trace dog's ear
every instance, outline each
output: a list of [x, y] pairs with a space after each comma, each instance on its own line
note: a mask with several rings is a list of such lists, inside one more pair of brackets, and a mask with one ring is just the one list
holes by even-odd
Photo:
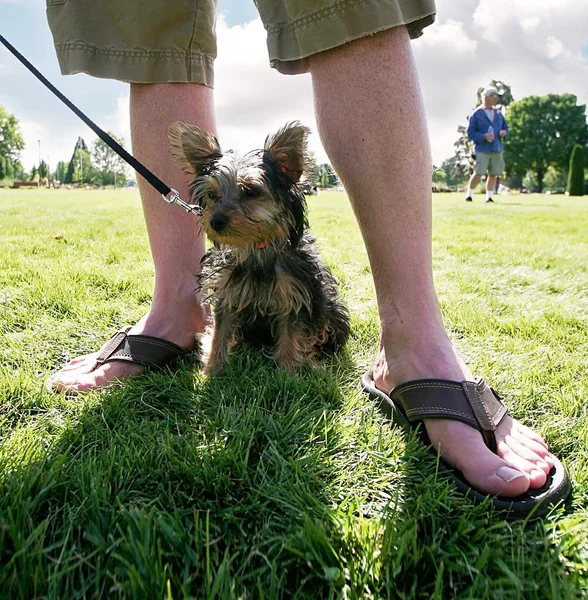
[[277, 162], [283, 172], [293, 183], [297, 183], [307, 169], [308, 163], [307, 140], [310, 130], [298, 122], [293, 122], [287, 124], [276, 133], [267, 137], [264, 146], [264, 150], [269, 153], [273, 160]]
[[220, 145], [215, 137], [196, 126], [178, 121], [169, 126], [168, 136], [172, 158], [181, 169], [190, 174], [201, 175], [207, 172], [215, 161], [222, 156]]

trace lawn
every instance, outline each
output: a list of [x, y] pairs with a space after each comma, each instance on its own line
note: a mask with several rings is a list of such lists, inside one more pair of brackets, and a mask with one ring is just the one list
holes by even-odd
[[574, 485], [570, 501], [539, 522], [507, 522], [487, 504], [473, 506], [435, 471], [435, 462], [415, 439], [392, 427], [357, 388], [359, 376], [369, 367], [378, 347], [378, 322], [368, 262], [347, 199], [341, 192], [309, 198], [312, 226], [324, 257], [337, 276], [352, 314], [352, 336], [343, 353], [317, 367], [303, 366], [295, 376], [281, 372], [255, 351], [239, 351], [219, 377], [204, 379], [195, 360], [186, 360], [179, 369], [153, 372], [119, 387], [70, 399], [45, 391], [46, 377], [69, 357], [94, 350], [120, 326], [135, 322], [149, 306], [153, 274], [137, 191], [0, 191], [0, 599], [152, 599], [495, 598], [580, 598], [588, 595], [588, 292], [588, 199], [533, 195], [500, 197], [490, 206], [478, 195], [470, 205], [455, 193], [434, 197], [434, 270], [443, 313], [453, 340], [476, 374], [482, 375], [505, 396], [514, 416], [541, 431], [567, 468]]

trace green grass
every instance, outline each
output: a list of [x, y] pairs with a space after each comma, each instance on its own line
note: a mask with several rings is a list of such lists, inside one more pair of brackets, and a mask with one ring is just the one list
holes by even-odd
[[487, 505], [473, 506], [435, 473], [435, 463], [417, 441], [387, 424], [357, 388], [358, 377], [370, 366], [378, 345], [378, 323], [370, 272], [357, 227], [344, 194], [331, 193], [310, 199], [312, 224], [324, 257], [336, 273], [352, 313], [352, 338], [342, 354], [316, 368], [305, 366], [294, 376], [286, 375], [254, 351], [239, 351], [219, 377], [207, 381], [190, 359], [175, 371], [152, 372], [126, 385], [69, 399], [44, 390], [47, 375], [69, 357], [96, 349], [116, 328], [139, 319], [149, 306], [153, 274], [137, 192], [0, 191], [0, 599], [135, 598], [139, 599], [228, 598], [440, 598], [580, 598], [588, 595], [588, 366], [588, 199], [534, 196], [499, 197], [494, 205], [464, 203], [461, 195], [440, 195], [434, 198], [434, 267], [442, 308], [450, 335], [472, 368], [506, 396], [513, 414], [541, 432], [565, 464], [574, 483], [569, 503], [538, 523], [507, 523]]

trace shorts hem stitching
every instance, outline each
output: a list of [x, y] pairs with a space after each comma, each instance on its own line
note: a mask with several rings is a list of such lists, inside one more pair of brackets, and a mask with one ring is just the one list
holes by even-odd
[[342, 9], [357, 7], [365, 2], [365, 0], [339, 0], [330, 6], [322, 8], [310, 13], [307, 13], [286, 25], [278, 24], [270, 25], [267, 29], [268, 36], [290, 33], [299, 28], [314, 22], [330, 17]]
[[55, 45], [56, 51], [61, 52], [80, 51], [88, 54], [121, 58], [145, 59], [161, 58], [186, 59], [186, 52], [191, 57], [202, 61], [211, 67], [214, 63], [214, 59], [204, 53], [190, 49], [186, 51], [162, 50], [146, 50], [142, 51], [136, 50], [131, 51], [127, 50], [121, 50], [91, 46], [82, 42], [63, 42]]
[[[366, 3], [367, 0], [337, 0], [334, 4], [319, 9], [311, 13], [307, 13], [291, 22], [286, 25], [277, 23], [268, 26], [267, 31], [268, 37], [273, 37], [284, 34], [289, 35], [297, 29], [330, 17], [342, 10], [352, 8], [356, 8]], [[414, 19], [408, 19], [405, 23], [410, 29], [410, 24], [414, 21], [418, 21], [435, 13], [428, 14], [415, 15]]]

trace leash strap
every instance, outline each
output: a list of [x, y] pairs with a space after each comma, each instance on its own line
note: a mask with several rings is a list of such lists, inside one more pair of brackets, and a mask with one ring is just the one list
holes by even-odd
[[115, 140], [99, 127], [80, 110], [61, 92], [0, 34], [0, 42], [32, 73], [88, 126], [115, 152], [150, 183], [162, 196], [167, 203], [176, 203], [189, 212], [201, 214], [201, 209], [197, 206], [188, 204], [181, 199], [178, 191], [168, 186], [128, 152]]

